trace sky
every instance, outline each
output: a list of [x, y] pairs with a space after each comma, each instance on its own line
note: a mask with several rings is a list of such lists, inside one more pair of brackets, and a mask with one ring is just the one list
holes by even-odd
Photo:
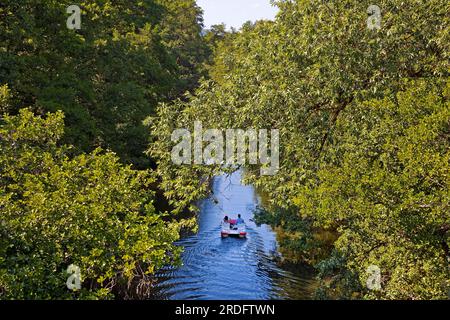
[[205, 27], [208, 28], [212, 25], [216, 24], [225, 23], [228, 29], [232, 27], [239, 29], [242, 25], [244, 23], [249, 20], [254, 22], [254, 21], [262, 19], [268, 19], [273, 20], [278, 10], [276, 7], [271, 6], [270, 0], [197, 0], [197, 4], [204, 10]]

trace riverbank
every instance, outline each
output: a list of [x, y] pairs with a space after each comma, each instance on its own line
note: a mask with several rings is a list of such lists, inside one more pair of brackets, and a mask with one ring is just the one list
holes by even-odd
[[[229, 176], [220, 176], [213, 179], [211, 196], [200, 202], [198, 220], [199, 229], [197, 234], [183, 238], [177, 245], [184, 247], [185, 251], [182, 255], [183, 266], [178, 268], [166, 267], [157, 274], [158, 282], [156, 289], [161, 299], [199, 299], [203, 300], [216, 299], [220, 300], [225, 299], [235, 300], [246, 299], [250, 300], [277, 299], [311, 299], [315, 286], [314, 274], [310, 270], [302, 269], [295, 269], [294, 265], [280, 265], [278, 245], [275, 233], [269, 225], [255, 225], [254, 220], [254, 211], [260, 205], [261, 199], [252, 186], [241, 185], [241, 173], [237, 172]], [[220, 239], [220, 223], [224, 215], [236, 216], [240, 213], [247, 224], [247, 229], [249, 234], [247, 239]]]

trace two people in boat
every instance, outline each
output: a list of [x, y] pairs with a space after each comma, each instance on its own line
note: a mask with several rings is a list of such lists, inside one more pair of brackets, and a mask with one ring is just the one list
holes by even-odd
[[[235, 224], [237, 225], [246, 223], [245, 222], [243, 218], [242, 220], [241, 214], [238, 214], [238, 218], [235, 220]], [[225, 216], [224, 221], [224, 223], [231, 223], [231, 221], [228, 216]]]

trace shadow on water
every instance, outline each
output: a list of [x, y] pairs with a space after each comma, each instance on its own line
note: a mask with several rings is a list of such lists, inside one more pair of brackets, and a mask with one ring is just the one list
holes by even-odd
[[[278, 255], [276, 236], [269, 226], [265, 225], [257, 226], [252, 220], [254, 211], [261, 201], [252, 186], [245, 186], [241, 184], [241, 173], [237, 172], [231, 176], [225, 176], [216, 177], [213, 184], [213, 195], [200, 203], [199, 230], [198, 234], [183, 239], [177, 243], [185, 248], [182, 259], [184, 265], [178, 268], [168, 267], [158, 273], [159, 282], [157, 290], [161, 299], [188, 300], [198, 299], [205, 300], [255, 300], [278, 299], [309, 299], [315, 283], [312, 275], [304, 272], [300, 273], [284, 270], [277, 265]], [[240, 213], [246, 222], [248, 235], [247, 239], [231, 238], [221, 239], [220, 234], [220, 223], [225, 215], [235, 218]]]

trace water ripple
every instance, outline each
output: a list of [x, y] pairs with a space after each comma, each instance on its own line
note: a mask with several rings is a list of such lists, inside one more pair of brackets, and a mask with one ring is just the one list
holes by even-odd
[[[310, 275], [298, 275], [282, 269], [276, 264], [277, 246], [275, 234], [268, 226], [256, 226], [251, 220], [254, 211], [260, 200], [251, 186], [244, 186], [240, 183], [241, 173], [236, 173], [230, 177], [222, 176], [215, 179], [213, 186], [214, 193], [212, 197], [203, 201], [200, 205], [199, 230], [198, 234], [179, 241], [178, 245], [184, 247], [184, 252], [182, 258], [184, 265], [178, 268], [168, 267], [161, 270], [157, 275], [160, 280], [156, 288], [161, 299], [190, 300], [254, 300], [277, 299], [305, 299], [310, 297], [312, 287], [314, 283]], [[248, 235], [247, 239], [230, 238], [222, 239], [220, 235], [220, 222], [226, 214], [234, 218], [239, 212], [246, 221]]]

